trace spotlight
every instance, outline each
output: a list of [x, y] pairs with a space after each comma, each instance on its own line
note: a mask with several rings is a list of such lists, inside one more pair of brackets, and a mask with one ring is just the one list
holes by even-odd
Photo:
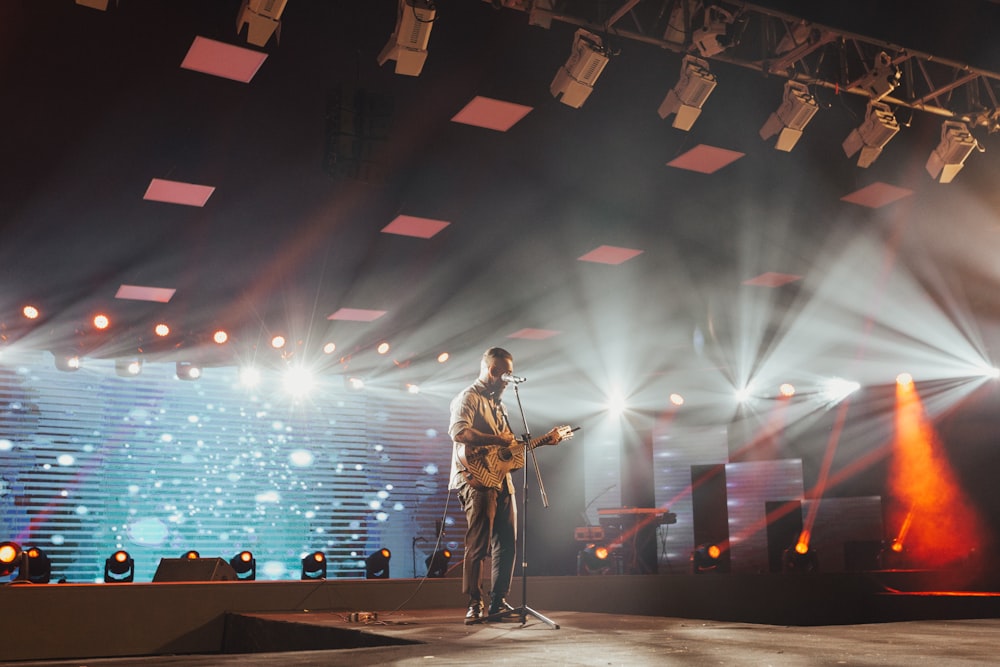
[[407, 392], [411, 394], [420, 394], [420, 389], [419, 385], [411, 383], [407, 383], [406, 388]]
[[237, 35], [243, 31], [244, 26], [248, 26], [247, 43], [262, 47], [266, 45], [272, 35], [278, 30], [280, 40], [280, 18], [288, 0], [243, 0], [241, 7], [237, 16]]
[[377, 345], [376, 350], [378, 354], [383, 355], [388, 353], [390, 349], [390, 343], [383, 341]]
[[966, 159], [973, 149], [980, 148], [978, 143], [965, 124], [957, 121], [945, 120], [942, 125], [940, 143], [931, 153], [926, 163], [925, 167], [930, 176], [942, 183], [950, 183], [963, 167]]
[[92, 322], [94, 327], [99, 330], [107, 330], [110, 326], [110, 319], [107, 315], [103, 314], [98, 314], [93, 317]]
[[363, 390], [365, 387], [365, 383], [363, 379], [356, 377], [351, 377], [347, 379], [347, 384], [349, 389], [357, 391]]
[[789, 383], [784, 383], [780, 385], [779, 390], [780, 395], [785, 398], [790, 398], [794, 396], [796, 392], [795, 386]]
[[914, 381], [912, 375], [908, 373], [904, 372], [897, 375], [896, 380], [897, 385], [904, 387], [911, 386]]
[[391, 553], [389, 549], [383, 547], [379, 550], [369, 555], [365, 560], [365, 579], [388, 579], [390, 576], [390, 570], [389, 566], [391, 557]]
[[439, 363], [443, 363], [447, 362], [450, 358], [450, 354], [447, 352], [443, 352], [438, 355], [437, 360]]
[[277, 335], [271, 338], [271, 343], [272, 348], [276, 349], [280, 349], [284, 347], [286, 342], [285, 336]]
[[901, 84], [902, 72], [885, 52], [880, 52], [876, 58], [872, 70], [858, 82], [857, 86], [866, 91], [870, 95], [872, 102], [879, 102]]
[[664, 119], [671, 114], [676, 114], [672, 124], [674, 128], [689, 131], [700, 114], [704, 103], [717, 85], [717, 79], [709, 70], [708, 62], [689, 55], [683, 58], [679, 82], [668, 93], [658, 109], [659, 116]]
[[799, 541], [794, 545], [785, 549], [782, 554], [782, 571], [787, 572], [810, 573], [818, 570], [818, 558], [816, 552], [805, 542]]
[[868, 104], [865, 120], [858, 128], [854, 129], [842, 143], [842, 147], [847, 157], [851, 157], [860, 150], [857, 166], [864, 168], [870, 166], [880, 154], [883, 148], [895, 135], [899, 130], [899, 125], [888, 105], [873, 101]]
[[51, 562], [48, 556], [39, 548], [35, 546], [28, 546], [24, 548], [22, 559], [22, 570], [19, 574], [18, 580], [24, 579], [32, 583], [49, 583], [51, 578]]
[[139, 375], [142, 369], [142, 362], [140, 359], [135, 358], [131, 359], [115, 359], [115, 370], [117, 375], [124, 377], [133, 377]]
[[701, 544], [691, 553], [691, 558], [693, 573], [697, 574], [716, 571], [719, 565], [719, 560], [722, 554], [720, 547], [714, 544]]
[[200, 558], [200, 553], [196, 550], [189, 550], [182, 555], [181, 558], [186, 559], [195, 560]]
[[324, 553], [320, 551], [316, 551], [302, 558], [302, 565], [301, 580], [322, 580], [326, 579], [327, 573], [327, 562]]
[[232, 557], [229, 562], [236, 574], [237, 580], [252, 581], [256, 580], [256, 561], [253, 555], [250, 551], [243, 551]]
[[328, 342], [324, 344], [323, 349], [323, 354], [332, 354], [336, 349], [336, 344], [333, 342]]
[[118, 550], [106, 559], [104, 570], [104, 582], [109, 583], [128, 583], [134, 581], [134, 561], [128, 552], [123, 550]]
[[427, 567], [427, 578], [443, 578], [447, 574], [450, 559], [452, 555], [451, 551], [445, 548], [435, 552], [424, 561]]
[[692, 32], [692, 41], [702, 56], [709, 57], [719, 54], [731, 45], [731, 40], [727, 33], [728, 27], [734, 23], [734, 14], [718, 6], [709, 6], [705, 9], [703, 26]]
[[9, 541], [0, 542], [0, 576], [8, 576], [20, 567], [22, 559], [22, 550], [19, 544]]
[[22, 309], [22, 315], [27, 319], [32, 320], [40, 318], [40, 311], [36, 306], [28, 304], [30, 305], [25, 305]]
[[606, 546], [590, 543], [577, 554], [577, 575], [605, 575], [612, 573], [613, 562], [609, 560], [610, 552]]
[[680, 394], [676, 393], [672, 393], [669, 397], [670, 403], [678, 407], [684, 405], [685, 401], [684, 397]]
[[161, 337], [167, 337], [170, 333], [170, 327], [165, 323], [159, 323], [154, 326], [154, 332], [156, 336]]
[[550, 86], [550, 93], [564, 104], [576, 108], [581, 107], [591, 93], [594, 85], [608, 62], [610, 53], [603, 44], [599, 36], [579, 28], [575, 34], [570, 56], [566, 62], [557, 72]]
[[224, 330], [221, 329], [214, 332], [212, 338], [215, 343], [219, 345], [225, 344], [229, 339], [228, 333]]
[[182, 362], [178, 361], [175, 365], [175, 369], [176, 377], [180, 380], [191, 381], [199, 379], [202, 374], [202, 369], [199, 365], [188, 362]]
[[759, 132], [762, 139], [767, 140], [778, 134], [775, 149], [787, 152], [791, 151], [801, 136], [804, 128], [810, 121], [818, 109], [818, 103], [809, 91], [806, 85], [796, 81], [789, 80], [785, 84], [782, 103], [776, 112], [772, 113]]
[[395, 60], [395, 73], [410, 76], [419, 76], [426, 60], [429, 37], [436, 15], [436, 8], [433, 0], [399, 0], [396, 27], [377, 59], [379, 66], [383, 66], [388, 60]]
[[78, 354], [71, 352], [58, 352], [53, 352], [54, 361], [54, 365], [57, 370], [67, 372], [71, 372], [79, 370], [81, 366], [81, 361]]

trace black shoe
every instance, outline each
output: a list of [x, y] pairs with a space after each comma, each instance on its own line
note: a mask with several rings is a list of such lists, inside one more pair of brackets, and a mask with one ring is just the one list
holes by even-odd
[[476, 600], [470, 602], [465, 618], [465, 624], [472, 624], [480, 620], [483, 615], [483, 606], [481, 601]]
[[490, 616], [496, 615], [508, 611], [514, 611], [514, 608], [507, 602], [505, 598], [501, 597], [491, 601], [488, 614]]

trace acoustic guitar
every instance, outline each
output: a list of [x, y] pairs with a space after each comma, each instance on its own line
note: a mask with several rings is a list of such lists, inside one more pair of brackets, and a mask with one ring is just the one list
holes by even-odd
[[579, 429], [564, 425], [552, 429], [543, 436], [526, 442], [516, 441], [509, 446], [491, 445], [459, 445], [458, 456], [464, 469], [463, 474], [467, 482], [475, 488], [483, 490], [500, 486], [506, 475], [510, 472], [524, 467], [526, 448], [534, 449], [541, 446], [557, 444], [562, 441], [573, 437], [574, 431]]

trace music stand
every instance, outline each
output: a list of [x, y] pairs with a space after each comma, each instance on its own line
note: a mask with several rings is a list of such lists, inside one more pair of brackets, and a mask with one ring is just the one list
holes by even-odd
[[[526, 541], [528, 490], [528, 475], [525, 467], [523, 478], [522, 490], [521, 539], [522, 587], [521, 606], [511, 609], [504, 610], [481, 618], [478, 622], [502, 620], [508, 618], [519, 618], [522, 626], [526, 625], [526, 620], [529, 615], [534, 617], [555, 629], [561, 629], [558, 624], [527, 605], [527, 570]], [[548, 502], [534, 448], [530, 446], [531, 440], [530, 433], [518, 389], [518, 383], [513, 383], [514, 392], [524, 428], [524, 439], [538, 483], [542, 500], [543, 506], [548, 508]]]

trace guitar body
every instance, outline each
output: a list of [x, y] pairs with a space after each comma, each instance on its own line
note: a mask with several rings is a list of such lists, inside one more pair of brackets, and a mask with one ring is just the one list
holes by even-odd
[[[525, 443], [518, 441], [508, 447], [497, 445], [466, 445], [459, 443], [457, 452], [459, 460], [464, 469], [463, 474], [467, 482], [476, 489], [483, 490], [500, 487], [508, 473], [523, 468], [525, 464]], [[562, 440], [572, 437], [574, 429], [568, 426], [560, 426], [541, 437], [526, 443], [533, 449], [541, 445], [556, 444]]]

